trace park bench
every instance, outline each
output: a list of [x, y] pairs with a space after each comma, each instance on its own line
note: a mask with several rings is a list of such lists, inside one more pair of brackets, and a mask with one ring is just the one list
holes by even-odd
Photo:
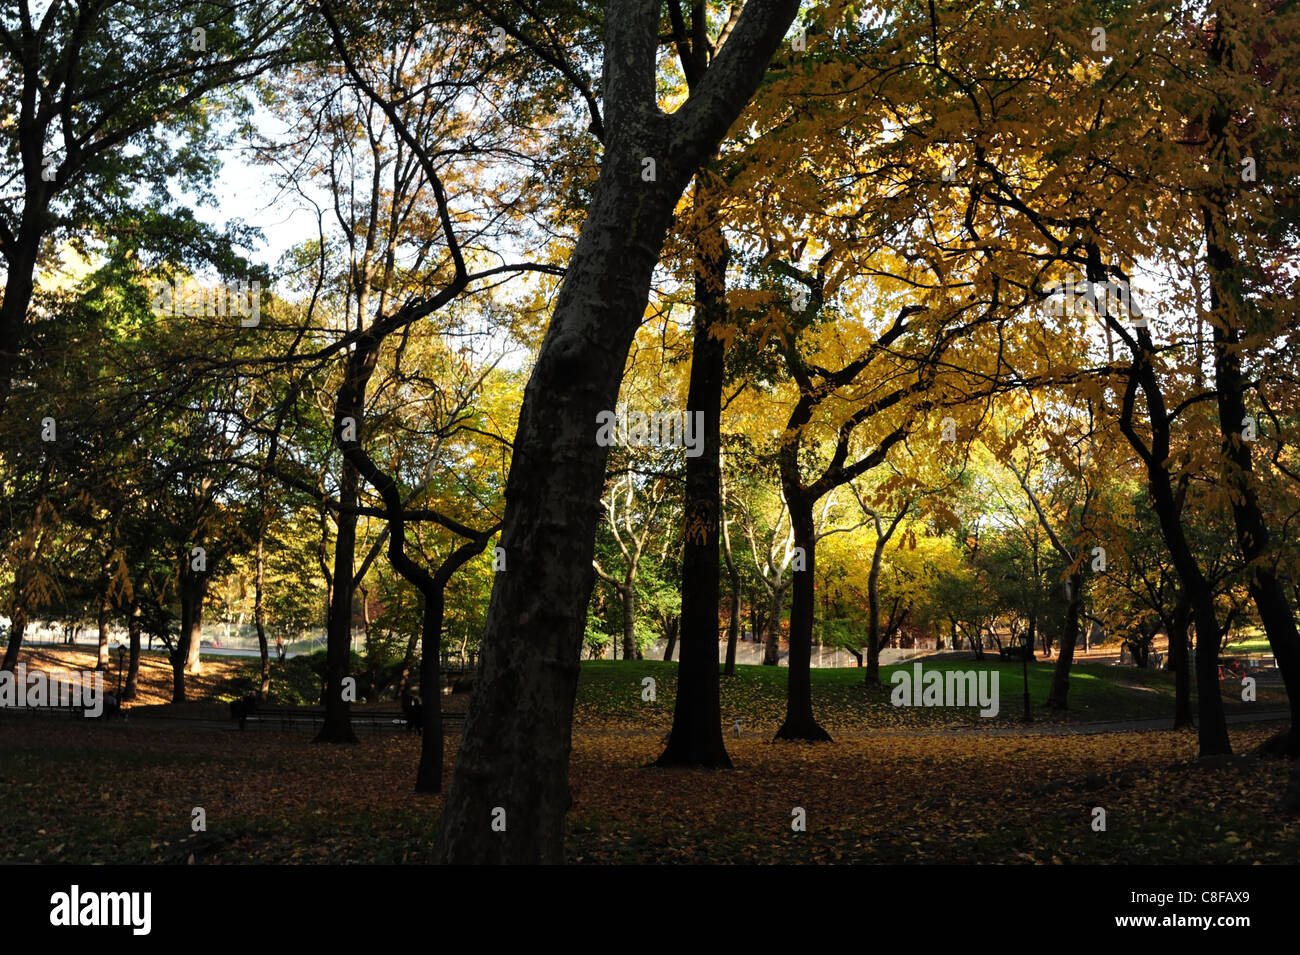
[[114, 696], [106, 696], [103, 702], [103, 708], [99, 717], [88, 716], [86, 705], [69, 705], [51, 704], [36, 706], [10, 707], [0, 707], [0, 714], [16, 713], [42, 717], [58, 717], [94, 719], [112, 719], [120, 716], [124, 718], [125, 712]]
[[[267, 707], [259, 706], [256, 711], [246, 716], [245, 721], [258, 729], [271, 728], [283, 731], [307, 727], [316, 730], [323, 724], [325, 713], [324, 708], [308, 707]], [[373, 733], [396, 727], [406, 728], [406, 717], [399, 711], [353, 710], [349, 716], [353, 728], [367, 728]], [[461, 712], [444, 712], [442, 716], [444, 724], [463, 722], [465, 714]]]
[[1033, 658], [1032, 650], [1022, 645], [1016, 645], [1006, 646], [999, 648], [999, 655], [1002, 660], [1007, 660], [1018, 661], [1026, 658], [1031, 659]]

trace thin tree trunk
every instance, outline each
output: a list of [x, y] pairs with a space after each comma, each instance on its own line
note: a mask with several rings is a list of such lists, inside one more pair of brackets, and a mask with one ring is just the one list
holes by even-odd
[[[421, 637], [421, 633], [412, 633], [407, 642], [403, 657], [397, 691], [398, 700], [402, 699], [410, 683], [410, 675], [414, 662], [415, 649]], [[425, 692], [422, 687], [422, 693]]]
[[129, 657], [125, 688], [122, 695], [122, 701], [130, 701], [136, 699], [138, 692], [138, 679], [141, 645], [142, 609], [138, 599], [134, 599], [131, 604], [129, 615], [128, 629], [129, 641]]
[[811, 653], [813, 622], [816, 536], [812, 510], [813, 504], [787, 489], [787, 500], [796, 547], [803, 548], [805, 562], [803, 568], [793, 571], [789, 642], [789, 657], [786, 716], [776, 735], [776, 739], [816, 741], [830, 741], [831, 737], [817, 721], [813, 713], [811, 683]]
[[1174, 610], [1169, 631], [1169, 649], [1171, 664], [1175, 679], [1175, 702], [1174, 729], [1193, 726], [1190, 695], [1190, 668], [1188, 634], [1191, 613], [1189, 596], [1183, 589], [1180, 593]]
[[681, 652], [673, 724], [667, 745], [656, 766], [732, 768], [722, 735], [718, 651], [719, 565], [721, 506], [721, 458], [720, 425], [725, 350], [722, 340], [713, 334], [726, 321], [725, 282], [729, 251], [716, 217], [717, 200], [706, 170], [696, 176], [695, 212], [699, 220], [695, 240], [695, 291], [696, 307], [687, 413], [702, 413], [701, 454], [687, 458], [682, 569]]
[[635, 632], [635, 617], [636, 599], [635, 586], [630, 580], [626, 580], [619, 588], [619, 592], [622, 606], [622, 635], [624, 659], [629, 660], [636, 658], [637, 650]]
[[1077, 571], [1070, 576], [1068, 585], [1070, 589], [1063, 631], [1059, 647], [1059, 653], [1054, 670], [1052, 686], [1045, 706], [1052, 709], [1064, 710], [1068, 708], [1069, 677], [1080, 627], [1080, 615], [1083, 599], [1084, 577], [1082, 571]]
[[763, 666], [779, 666], [779, 647], [781, 636], [781, 627], [785, 590], [785, 584], [774, 586], [770, 594], [769, 605], [765, 627], [764, 653]]
[[[357, 516], [341, 510], [336, 521], [335, 556], [332, 578], [334, 583], [328, 614], [326, 660], [323, 699], [325, 715], [315, 742], [356, 743], [357, 739], [350, 720], [350, 701], [344, 698], [343, 682], [349, 675], [351, 664], [351, 630], [354, 596], [354, 570]], [[341, 470], [340, 503], [344, 508], [354, 507], [358, 500], [359, 475], [351, 461], [345, 457]], [[353, 411], [358, 400], [345, 406]], [[354, 362], [349, 362], [349, 369], [355, 376]], [[356, 412], [358, 433], [360, 413]], [[340, 396], [339, 403], [342, 407], [345, 399]]]
[[269, 648], [265, 625], [265, 616], [263, 599], [264, 593], [264, 547], [265, 525], [260, 523], [255, 558], [255, 597], [254, 618], [258, 639], [261, 662], [261, 676], [258, 696], [259, 700], [265, 702], [268, 698], [270, 690], [270, 667]]
[[742, 610], [741, 598], [742, 594], [742, 585], [737, 563], [732, 551], [728, 524], [726, 520], [725, 508], [726, 498], [725, 494], [720, 494], [720, 505], [722, 509], [720, 513], [722, 549], [728, 572], [730, 611], [726, 657], [723, 675], [734, 676]]
[[726, 655], [723, 676], [734, 676], [740, 625], [740, 592], [738, 574], [732, 578], [729, 596], [730, 614], [728, 624]]
[[420, 759], [418, 764], [415, 791], [423, 793], [438, 793], [442, 791], [443, 759], [444, 748], [440, 685], [440, 642], [444, 610], [443, 587], [424, 588], [424, 608], [422, 620], [420, 684], [421, 692], [422, 730]]

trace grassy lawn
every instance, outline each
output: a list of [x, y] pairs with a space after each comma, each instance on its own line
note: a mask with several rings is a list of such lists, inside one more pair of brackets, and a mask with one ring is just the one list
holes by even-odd
[[[863, 683], [863, 670], [855, 668], [812, 669], [814, 712], [831, 733], [850, 734], [881, 728], [965, 726], [1018, 723], [1023, 713], [1022, 664], [987, 660], [922, 662], [923, 670], [987, 670], [997, 672], [1000, 706], [996, 717], [981, 717], [976, 707], [961, 708], [893, 706], [891, 676], [897, 669], [912, 672], [912, 664], [881, 668], [883, 690], [868, 690]], [[1038, 662], [1028, 665], [1031, 712], [1036, 720], [1055, 723], [1087, 722], [1172, 717], [1174, 697], [1173, 677], [1170, 673], [1098, 664], [1075, 664], [1071, 670], [1069, 711], [1049, 711], [1042, 706], [1050, 690], [1055, 663]], [[584, 661], [575, 712], [579, 725], [665, 732], [670, 727], [676, 687], [676, 663], [649, 661]], [[749, 730], [771, 736], [784, 718], [787, 668], [739, 665], [735, 677], [722, 680], [722, 715], [727, 724], [744, 719]], [[1239, 681], [1225, 680], [1221, 689], [1229, 713], [1285, 707], [1285, 696], [1280, 686], [1259, 686], [1256, 703], [1241, 703]], [[642, 701], [644, 677], [655, 678], [656, 701]]]

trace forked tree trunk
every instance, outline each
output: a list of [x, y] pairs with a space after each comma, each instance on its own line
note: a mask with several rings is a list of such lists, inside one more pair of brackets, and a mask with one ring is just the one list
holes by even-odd
[[436, 851], [441, 861], [456, 863], [562, 863], [565, 819], [570, 802], [568, 775], [572, 714], [586, 614], [595, 573], [592, 563], [597, 512], [608, 452], [595, 442], [597, 413], [614, 410], [627, 353], [644, 314], [650, 281], [674, 208], [691, 175], [714, 149], [752, 94], [799, 4], [794, 0], [747, 5], [701, 86], [675, 114], [663, 116], [655, 101], [660, 4], [655, 0], [613, 0], [607, 8], [604, 86], [607, 136], [599, 178], [522, 403], [507, 488], [502, 543], [514, 569], [496, 576], [481, 650], [479, 672], [454, 775], [442, 816]]

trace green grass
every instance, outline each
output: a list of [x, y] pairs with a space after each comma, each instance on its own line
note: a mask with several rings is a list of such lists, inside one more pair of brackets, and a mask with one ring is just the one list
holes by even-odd
[[[860, 668], [814, 668], [811, 672], [814, 712], [824, 724], [845, 729], [1019, 722], [1024, 712], [1022, 664], [989, 659], [922, 662], [923, 671], [984, 670], [997, 672], [1000, 706], [996, 717], [980, 718], [977, 706], [963, 708], [892, 706], [893, 672], [912, 669], [912, 663], [881, 668], [882, 690], [867, 690]], [[1027, 667], [1031, 713], [1036, 720], [1052, 722], [1116, 721], [1161, 718], [1172, 715], [1175, 694], [1172, 673], [1100, 664], [1075, 664], [1071, 670], [1068, 712], [1045, 710], [1055, 667], [1055, 661], [1032, 663]], [[581, 722], [623, 722], [649, 730], [670, 726], [676, 690], [676, 662], [646, 661], [583, 661], [575, 709]], [[724, 721], [742, 720], [760, 730], [775, 729], [784, 718], [788, 668], [738, 664], [735, 677], [722, 677], [721, 701]], [[1230, 713], [1248, 706], [1269, 709], [1286, 704], [1280, 688], [1261, 686], [1256, 704], [1243, 704], [1233, 695], [1233, 683], [1224, 683], [1225, 706]], [[644, 677], [654, 677], [656, 699], [652, 702], [642, 700]]]

